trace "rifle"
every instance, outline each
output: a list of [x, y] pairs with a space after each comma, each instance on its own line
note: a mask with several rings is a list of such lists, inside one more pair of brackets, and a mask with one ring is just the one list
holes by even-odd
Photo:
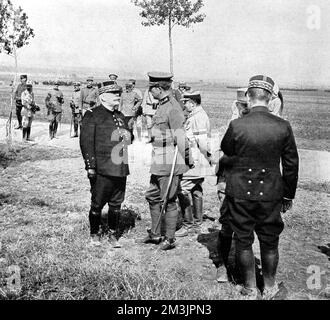
[[168, 200], [169, 196], [169, 192], [172, 184], [174, 173], [174, 171], [177, 159], [178, 153], [178, 146], [176, 145], [171, 171], [168, 184], [164, 198], [164, 202], [157, 222], [155, 227], [152, 231], [153, 235], [157, 233], [155, 232], [158, 228], [162, 218], [167, 208]]

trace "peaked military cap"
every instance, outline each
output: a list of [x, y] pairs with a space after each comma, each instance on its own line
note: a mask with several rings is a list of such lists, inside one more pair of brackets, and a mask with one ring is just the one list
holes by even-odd
[[28, 86], [33, 86], [33, 85], [32, 81], [28, 80], [26, 84]]
[[187, 84], [186, 82], [180, 82], [178, 86], [181, 87], [182, 87], [186, 88]]
[[136, 84], [136, 80], [134, 79], [129, 79], [129, 82], [135, 85]]
[[260, 88], [268, 91], [271, 93], [273, 93], [274, 82], [273, 79], [267, 76], [261, 75], [257, 75], [250, 78], [248, 88]]
[[91, 76], [90, 76], [85, 80], [88, 81], [94, 81], [94, 78]]
[[24, 75], [20, 75], [20, 79], [27, 79], [27, 75], [23, 74]]
[[244, 104], [248, 104], [247, 95], [246, 97], [247, 89], [248, 88], [240, 88], [238, 89], [237, 90], [237, 102]]
[[119, 76], [113, 73], [112, 73], [110, 74], [109, 75], [109, 79], [111, 76], [115, 77], [115, 79], [119, 78], [117, 77]]
[[122, 92], [122, 87], [118, 85], [115, 81], [104, 81], [106, 82], [99, 83], [98, 86], [98, 90], [100, 95], [104, 93], [110, 93], [117, 94], [117, 93], [121, 94]]
[[60, 85], [60, 81], [59, 80], [55, 80], [54, 85]]
[[128, 82], [124, 85], [127, 87], [133, 87], [133, 83], [132, 82]]
[[172, 77], [173, 79], [173, 75], [171, 73], [159, 72], [150, 72], [148, 73], [149, 81], [149, 86], [158, 86], [162, 84], [163, 83], [169, 83], [173, 82]]
[[76, 86], [80, 86], [82, 84], [79, 82], [74, 82], [74, 84], [72, 85]]
[[201, 99], [201, 95], [199, 91], [192, 91], [184, 93], [183, 98], [179, 100], [182, 100], [180, 101], [194, 100], [194, 101], [198, 99], [200, 100]]

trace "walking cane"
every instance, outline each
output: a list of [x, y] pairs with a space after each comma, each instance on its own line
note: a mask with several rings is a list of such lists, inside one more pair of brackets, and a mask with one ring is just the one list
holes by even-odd
[[170, 189], [172, 184], [174, 173], [176, 163], [178, 154], [178, 147], [176, 144], [175, 153], [173, 159], [173, 161], [170, 175], [168, 185], [166, 190], [164, 202], [162, 207], [161, 212], [155, 227], [152, 233], [155, 234], [157, 233], [155, 232], [159, 226], [160, 223], [163, 215], [164, 215], [165, 212], [167, 207]]

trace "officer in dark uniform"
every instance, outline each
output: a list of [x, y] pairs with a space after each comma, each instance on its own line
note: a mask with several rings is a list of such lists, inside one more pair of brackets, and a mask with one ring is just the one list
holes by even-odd
[[22, 93], [27, 89], [27, 75], [21, 75], [20, 78], [21, 82], [17, 87], [15, 91], [15, 97], [16, 109], [16, 113], [18, 124], [15, 128], [16, 129], [21, 129], [22, 127], [22, 117], [21, 112], [23, 107], [21, 97]]
[[[297, 186], [299, 159], [294, 136], [289, 122], [271, 114], [267, 107], [273, 92], [274, 81], [269, 77], [258, 75], [250, 79], [247, 93], [249, 101], [250, 113], [231, 122], [221, 144], [221, 148], [226, 156], [230, 157], [232, 162], [226, 173], [226, 195], [229, 213], [229, 222], [236, 240], [237, 261], [244, 280], [244, 286], [241, 293], [252, 299], [259, 295], [256, 285], [255, 262], [252, 247], [255, 231], [259, 239], [264, 287], [263, 295], [265, 299], [271, 299], [280, 291], [275, 278], [279, 257], [278, 248], [279, 236], [284, 227], [281, 214], [291, 209]], [[280, 161], [282, 165], [282, 174], [280, 168]]]
[[152, 223], [152, 227], [148, 235], [144, 240], [144, 243], [150, 243], [159, 244], [162, 240], [161, 225], [155, 230], [160, 215], [161, 209], [168, 184], [174, 156], [175, 152], [175, 146], [177, 146], [179, 151], [172, 182], [169, 191], [167, 208], [164, 221], [165, 237], [165, 241], [160, 249], [164, 250], [168, 250], [175, 247], [175, 234], [178, 215], [176, 200], [178, 189], [182, 175], [189, 169], [189, 146], [184, 127], [184, 117], [183, 112], [179, 104], [173, 96], [171, 87], [173, 75], [166, 73], [152, 72], [148, 73], [149, 79], [149, 89], [154, 98], [159, 101], [159, 106], [153, 118], [153, 124], [151, 133], [152, 147], [153, 145], [152, 157], [150, 185], [146, 193], [146, 199], [149, 203]]
[[112, 81], [107, 81], [98, 85], [99, 89], [99, 93], [100, 105], [87, 111], [83, 118], [80, 139], [80, 146], [83, 157], [85, 161], [85, 166], [91, 185], [91, 206], [89, 214], [91, 241], [91, 245], [99, 245], [100, 236], [101, 212], [107, 202], [109, 206], [108, 218], [109, 236], [109, 241], [116, 247], [120, 246], [115, 238], [118, 225], [120, 208], [125, 196], [126, 180], [129, 173], [127, 147], [131, 140], [131, 135], [127, 127], [123, 114], [117, 110], [122, 92], [122, 88]]

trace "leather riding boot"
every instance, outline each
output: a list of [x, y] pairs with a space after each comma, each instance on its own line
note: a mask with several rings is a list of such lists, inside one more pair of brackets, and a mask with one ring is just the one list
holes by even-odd
[[96, 234], [98, 234], [100, 226], [101, 220], [101, 214], [100, 212], [96, 212], [92, 210], [91, 209], [89, 213], [90, 231], [91, 235]]
[[188, 229], [192, 227], [193, 225], [193, 219], [192, 202], [191, 195], [187, 195], [182, 193], [179, 193], [178, 195], [179, 205], [180, 203], [181, 212], [183, 216], [183, 221], [182, 223], [183, 227], [187, 228]]
[[26, 128], [27, 130], [27, 136], [26, 140], [30, 140], [31, 127]]
[[244, 287], [247, 289], [253, 289], [257, 288], [256, 279], [255, 265], [255, 261], [253, 252], [252, 248], [243, 250], [237, 248], [236, 254], [238, 266], [239, 266], [240, 272], [243, 278], [244, 283]]
[[50, 123], [49, 128], [49, 138], [52, 139], [53, 139], [53, 125], [54, 124]]
[[27, 132], [27, 128], [24, 128], [23, 126], [22, 130], [22, 134], [23, 140], [26, 140]]
[[56, 122], [55, 121], [53, 128], [53, 137], [56, 137], [58, 127], [58, 123]]
[[149, 204], [151, 218], [152, 226], [151, 224], [151, 229], [152, 233], [156, 236], [161, 236], [161, 225], [162, 221], [159, 223], [157, 228], [155, 231], [156, 226], [158, 222], [160, 215], [161, 208], [160, 203], [155, 203], [157, 204]]
[[200, 226], [202, 224], [203, 220], [202, 215], [203, 217], [203, 196], [198, 193], [193, 193], [192, 197], [193, 203], [193, 207], [194, 223], [198, 226]]
[[262, 274], [263, 276], [265, 289], [271, 288], [274, 287], [275, 283], [276, 272], [279, 260], [279, 254], [278, 249], [270, 250], [265, 249], [261, 246], [260, 254], [261, 256]]
[[74, 137], [78, 137], [78, 124], [74, 124]]
[[165, 215], [166, 239], [173, 239], [175, 238], [176, 226], [178, 217], [178, 213], [176, 203], [175, 201], [173, 202], [168, 203], [167, 209]]
[[217, 244], [217, 248], [219, 257], [222, 259], [222, 263], [220, 263], [220, 264], [217, 271], [217, 281], [220, 282], [227, 282], [229, 281], [228, 274], [228, 260], [232, 242], [232, 237], [227, 237], [223, 235], [220, 230]]

